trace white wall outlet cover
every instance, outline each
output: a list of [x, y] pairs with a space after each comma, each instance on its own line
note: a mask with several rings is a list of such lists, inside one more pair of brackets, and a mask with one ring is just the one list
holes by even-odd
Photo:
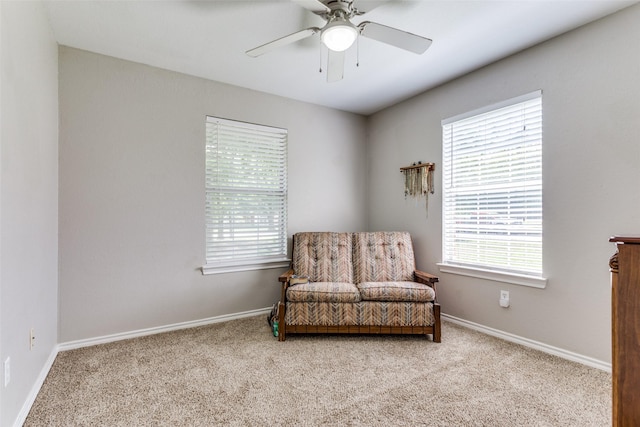
[[509, 307], [509, 291], [503, 290], [501, 290], [500, 293], [500, 298], [499, 302], [500, 306], [505, 308], [508, 307]]

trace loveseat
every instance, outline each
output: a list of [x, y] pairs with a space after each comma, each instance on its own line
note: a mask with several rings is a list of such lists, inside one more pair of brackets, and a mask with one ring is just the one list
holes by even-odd
[[441, 342], [440, 307], [436, 298], [437, 277], [416, 269], [411, 236], [406, 232], [365, 232], [347, 233], [325, 232], [302, 232], [294, 235], [291, 269], [279, 277], [282, 287], [281, 298], [277, 307], [279, 341], [285, 341], [287, 334], [298, 333], [419, 334], [431, 335], [434, 342]]

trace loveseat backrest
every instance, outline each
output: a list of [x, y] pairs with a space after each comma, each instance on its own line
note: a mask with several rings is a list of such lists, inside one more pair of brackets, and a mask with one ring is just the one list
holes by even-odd
[[308, 276], [311, 282], [342, 282], [353, 283], [352, 248], [352, 233], [318, 232], [303, 232], [294, 234], [293, 239], [292, 267], [296, 275]]
[[354, 244], [353, 261], [355, 283], [390, 281], [414, 281], [415, 259], [411, 238], [409, 232], [360, 232], [353, 235]]

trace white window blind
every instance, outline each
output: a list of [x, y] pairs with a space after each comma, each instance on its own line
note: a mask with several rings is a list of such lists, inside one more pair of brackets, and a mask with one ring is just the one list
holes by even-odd
[[210, 268], [261, 264], [286, 260], [287, 250], [287, 130], [211, 117], [207, 117], [206, 126], [206, 265]]
[[443, 121], [443, 219], [443, 263], [490, 270], [537, 276], [542, 276], [542, 99], [540, 91], [492, 107]]

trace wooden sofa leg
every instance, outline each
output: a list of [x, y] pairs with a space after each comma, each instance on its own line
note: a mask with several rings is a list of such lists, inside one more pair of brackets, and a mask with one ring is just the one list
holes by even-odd
[[434, 322], [434, 326], [433, 341], [439, 343], [441, 342], [441, 328], [440, 309], [440, 305], [436, 303], [435, 302], [433, 306]]
[[279, 302], [278, 307], [278, 340], [281, 341], [285, 341], [286, 337], [286, 327], [284, 319], [285, 317], [285, 304], [281, 302]]

